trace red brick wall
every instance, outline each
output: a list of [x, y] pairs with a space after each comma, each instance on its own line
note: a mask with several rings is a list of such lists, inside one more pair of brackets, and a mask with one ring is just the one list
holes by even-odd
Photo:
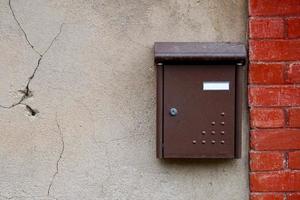
[[250, 123], [251, 128], [250, 135], [250, 182], [251, 200], [300, 200], [300, 0], [249, 0], [249, 54], [250, 58], [249, 75], [249, 89]]

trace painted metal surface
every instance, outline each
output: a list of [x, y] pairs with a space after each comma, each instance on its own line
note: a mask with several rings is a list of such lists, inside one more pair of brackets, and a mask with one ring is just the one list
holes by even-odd
[[[220, 65], [209, 66], [187, 65], [166, 65], [164, 68], [164, 125], [163, 129], [164, 133], [164, 158], [178, 157], [187, 158], [234, 158], [235, 112], [235, 65], [224, 66]], [[202, 86], [205, 81], [228, 81], [231, 86], [229, 90], [223, 90], [213, 91], [203, 90]], [[175, 106], [179, 113], [175, 117], [169, 113], [169, 110]]]
[[247, 54], [244, 44], [240, 43], [229, 43], [199, 42], [158, 42], [154, 44], [155, 58], [155, 63], [174, 64], [188, 64], [205, 63], [210, 64], [214, 63], [223, 64], [233, 64], [240, 63], [243, 65], [245, 62], [245, 58]]

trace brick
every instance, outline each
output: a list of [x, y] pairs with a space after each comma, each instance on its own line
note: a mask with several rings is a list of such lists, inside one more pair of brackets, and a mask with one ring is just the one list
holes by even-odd
[[286, 75], [287, 73], [287, 77], [286, 82], [289, 83], [300, 83], [300, 63], [296, 63], [289, 65], [288, 69]]
[[288, 165], [290, 169], [300, 169], [300, 151], [296, 151], [294, 152], [289, 152], [288, 161]]
[[275, 128], [282, 127], [285, 125], [285, 119], [284, 112], [282, 109], [278, 108], [273, 108], [275, 109], [269, 108], [257, 108], [255, 109], [251, 109], [250, 112], [250, 117], [251, 127], [254, 128], [254, 127], [261, 128], [270, 128], [277, 127]]
[[282, 87], [280, 92], [280, 96], [281, 95], [279, 99], [281, 107], [282, 106], [299, 106], [300, 104], [300, 87], [296, 86], [291, 86], [293, 87]]
[[280, 104], [279, 100], [280, 98], [280, 93], [281, 91], [280, 87], [270, 87], [266, 88], [264, 87], [250, 87], [249, 90], [249, 104], [252, 106], [279, 106]]
[[251, 152], [250, 155], [250, 167], [251, 171], [259, 171], [278, 170], [283, 169], [285, 160], [284, 153], [280, 152]]
[[258, 192], [280, 192], [287, 191], [291, 192], [300, 190], [300, 172], [280, 171], [276, 172], [261, 172], [251, 173], [250, 176], [250, 187], [251, 191]]
[[290, 194], [287, 195], [287, 200], [300, 200], [300, 193], [292, 193]]
[[284, 23], [283, 19], [278, 19], [258, 18], [251, 18], [249, 22], [249, 34], [250, 38], [283, 38], [284, 36]]
[[300, 108], [292, 108], [288, 109], [288, 123], [289, 127], [298, 127], [299, 129], [300, 125]]
[[254, 87], [250, 87], [249, 90], [249, 104], [252, 106], [299, 106], [300, 104], [300, 87], [298, 86], [280, 86], [264, 87], [256, 86]]
[[249, 5], [249, 12], [251, 16], [283, 16], [296, 15], [300, 15], [300, 1], [298, 0], [250, 0]]
[[284, 194], [272, 193], [271, 194], [269, 193], [265, 194], [267, 193], [254, 193], [256, 194], [251, 194], [250, 199], [251, 200], [284, 200], [284, 196], [285, 198]]
[[267, 130], [261, 129], [259, 130], [252, 130], [251, 133], [251, 139], [250, 144], [252, 149], [257, 150], [296, 150], [300, 149], [300, 130], [298, 129], [271, 129]]
[[250, 64], [249, 77], [249, 81], [250, 83], [261, 84], [280, 84], [284, 83], [284, 69], [285, 65], [283, 64], [264, 64], [261, 63], [257, 64]]
[[287, 25], [288, 29], [287, 30], [289, 39], [290, 38], [299, 38], [300, 36], [300, 18], [292, 18], [287, 20]]
[[300, 60], [300, 40], [250, 40], [249, 43], [250, 49], [249, 53], [250, 57], [250, 60], [255, 61], [295, 61]]

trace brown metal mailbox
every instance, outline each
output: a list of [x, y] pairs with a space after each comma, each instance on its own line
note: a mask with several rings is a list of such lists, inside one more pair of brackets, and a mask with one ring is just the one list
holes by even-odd
[[157, 158], [239, 158], [241, 154], [241, 118], [242, 94], [243, 76], [247, 53], [244, 45], [239, 43], [182, 43], [160, 42], [155, 44], [155, 63], [157, 67]]

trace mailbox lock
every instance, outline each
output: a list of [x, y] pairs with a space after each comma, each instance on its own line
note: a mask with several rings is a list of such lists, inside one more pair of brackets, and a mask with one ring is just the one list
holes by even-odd
[[171, 116], [176, 116], [178, 112], [176, 108], [171, 108], [169, 113], [170, 113]]

